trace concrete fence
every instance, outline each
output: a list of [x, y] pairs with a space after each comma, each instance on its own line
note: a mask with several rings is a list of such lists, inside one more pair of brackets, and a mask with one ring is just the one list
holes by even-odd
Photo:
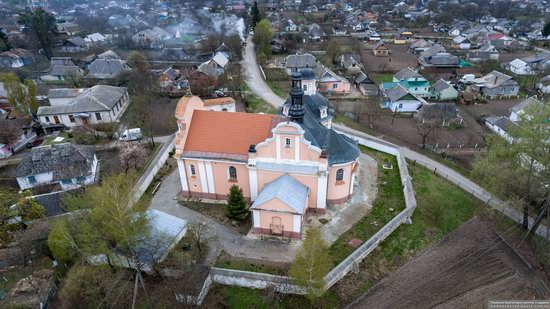
[[[350, 136], [360, 144], [376, 150], [396, 156], [406, 205], [405, 209], [398, 214], [389, 222], [350, 255], [328, 273], [324, 278], [325, 288], [328, 289], [345, 276], [377, 247], [380, 243], [394, 232], [402, 223], [411, 223], [411, 218], [416, 208], [416, 200], [411, 178], [408, 172], [406, 159], [402, 149], [388, 143], [358, 138], [354, 136]], [[284, 276], [278, 276], [262, 273], [216, 268], [212, 268], [211, 273], [213, 282], [221, 284], [251, 288], [262, 289], [273, 287], [277, 291], [281, 293], [292, 294], [305, 294], [304, 289], [292, 283], [292, 278]]]
[[140, 199], [143, 194], [147, 189], [153, 180], [156, 174], [165, 163], [168, 158], [169, 154], [174, 148], [175, 134], [170, 137], [170, 138], [162, 147], [151, 161], [146, 169], [140, 177], [132, 190], [132, 196], [131, 205], [135, 204]]

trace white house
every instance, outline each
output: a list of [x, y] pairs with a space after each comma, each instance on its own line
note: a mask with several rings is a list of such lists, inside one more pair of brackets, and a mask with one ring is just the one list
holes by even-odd
[[410, 93], [409, 91], [399, 84], [397, 84], [393, 87], [388, 89], [382, 89], [385, 97], [382, 103], [382, 107], [387, 108], [396, 113], [416, 113], [425, 101], [421, 98], [415, 95]]
[[544, 94], [550, 94], [550, 75], [547, 75], [538, 82], [536, 86], [538, 90]]
[[38, 108], [37, 116], [40, 122], [45, 128], [62, 126], [69, 127], [92, 124], [103, 123], [108, 123], [117, 121], [127, 107], [129, 102], [129, 98], [127, 88], [102, 85], [97, 85], [91, 88], [79, 89], [72, 89], [68, 88], [52, 90], [49, 95], [50, 106], [42, 106]]
[[36, 147], [24, 156], [17, 168], [15, 174], [19, 187], [23, 190], [45, 185], [59, 184], [62, 190], [68, 190], [91, 184], [95, 182], [98, 165], [97, 157], [93, 146], [87, 146], [68, 143], [59, 144]]
[[485, 120], [485, 125], [492, 131], [503, 138], [510, 143], [513, 143], [513, 138], [510, 133], [517, 124], [512, 121], [508, 118], [504, 116], [496, 117], [487, 117]]
[[535, 74], [529, 64], [523, 60], [517, 58], [507, 64], [507, 69], [515, 74], [520, 75], [531, 75]]
[[518, 122], [521, 118], [526, 112], [527, 110], [531, 110], [538, 107], [542, 109], [543, 105], [544, 104], [535, 97], [530, 97], [525, 100], [512, 107], [510, 110], [511, 113], [509, 119], [514, 122]]

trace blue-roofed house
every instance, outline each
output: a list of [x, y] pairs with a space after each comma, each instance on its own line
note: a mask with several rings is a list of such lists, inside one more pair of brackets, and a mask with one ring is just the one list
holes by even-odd
[[398, 72], [393, 76], [392, 82], [381, 83], [383, 84], [381, 86], [383, 91], [388, 90], [392, 88], [398, 84], [404, 88], [410, 93], [414, 95], [422, 97], [426, 97], [430, 95], [430, 85], [429, 81], [417, 72], [410, 68], [405, 68]]

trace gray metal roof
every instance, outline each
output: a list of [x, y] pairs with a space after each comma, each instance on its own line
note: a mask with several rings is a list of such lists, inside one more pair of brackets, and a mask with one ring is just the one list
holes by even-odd
[[312, 174], [318, 172], [318, 168], [314, 166], [306, 165], [287, 164], [283, 163], [275, 163], [259, 161], [256, 164], [257, 168], [267, 170], [280, 172], [287, 173], [297, 173]]
[[389, 89], [385, 90], [385, 94], [392, 102], [396, 102], [397, 101], [408, 94], [411, 94], [404, 87], [399, 84], [396, 84], [395, 86]]
[[67, 114], [85, 112], [110, 111], [115, 105], [127, 92], [127, 87], [119, 87], [104, 85], [98, 85], [84, 90], [69, 103], [64, 105], [48, 106], [40, 106], [36, 115], [50, 115]]
[[105, 58], [103, 59], [97, 59], [90, 64], [89, 71], [89, 76], [96, 78], [113, 78], [122, 72], [128, 67], [126, 61], [118, 59]]
[[252, 205], [252, 209], [256, 209], [262, 205], [274, 199], [277, 199], [284, 203], [288, 206], [293, 209], [299, 214], [304, 214], [307, 206], [306, 204], [310, 189], [306, 186], [289, 175], [286, 174], [266, 184]]
[[403, 80], [407, 80], [411, 78], [423, 78], [419, 73], [415, 71], [408, 67], [401, 70], [395, 74], [394, 75], [395, 78], [401, 81]]
[[513, 127], [517, 126], [517, 124], [511, 121], [508, 117], [500, 116], [495, 116], [493, 117], [489, 117], [485, 120], [489, 123], [495, 126], [508, 133], [510, 132]]
[[437, 43], [430, 48], [420, 53], [420, 56], [424, 58], [429, 58], [440, 52], [445, 51], [445, 48]]
[[541, 101], [538, 100], [534, 97], [530, 97], [525, 100], [519, 103], [511, 108], [511, 111], [516, 112], [522, 111], [530, 106], [541, 107], [544, 105]]
[[74, 45], [78, 47], [86, 47], [87, 45], [87, 43], [83, 38], [79, 37], [75, 37], [67, 39], [67, 42], [69, 42]]
[[286, 61], [286, 65], [285, 63], [286, 68], [304, 68], [308, 67], [311, 68], [315, 68], [317, 67], [317, 63], [316, 59], [313, 55], [309, 54], [293, 54], [288, 56], [287, 55]]
[[48, 75], [61, 76], [79, 76], [80, 74], [80, 69], [78, 66], [74, 65], [53, 65], [48, 73]]
[[438, 92], [441, 92], [447, 89], [452, 86], [444, 80], [443, 79], [439, 79], [437, 82], [432, 85], [432, 88]]
[[78, 88], [54, 88], [48, 90], [48, 95], [47, 93], [48, 98], [65, 98], [76, 97], [86, 89]]
[[88, 176], [92, 174], [92, 166], [95, 155], [95, 151], [93, 146], [88, 146], [66, 143], [59, 144], [43, 146], [32, 148], [30, 152], [23, 157], [15, 172], [15, 177], [23, 177], [52, 172], [53, 174], [53, 181], [59, 181], [65, 179], [70, 179], [83, 176]]

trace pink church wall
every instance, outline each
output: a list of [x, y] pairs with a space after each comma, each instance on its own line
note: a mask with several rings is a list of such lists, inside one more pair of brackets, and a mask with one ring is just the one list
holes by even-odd
[[[352, 180], [352, 175], [353, 161], [348, 164], [342, 165], [329, 167], [329, 174], [327, 182], [328, 189], [327, 194], [327, 202], [330, 204], [337, 204], [342, 202], [348, 199], [353, 185]], [[344, 173], [343, 182], [337, 183], [336, 179], [337, 169], [343, 169]]]
[[[197, 160], [190, 160], [187, 159], [183, 160], [186, 171], [188, 186], [190, 192], [193, 192], [202, 193], [201, 178], [201, 177], [205, 177], [205, 175], [200, 175], [199, 167], [198, 162]], [[195, 176], [191, 176], [190, 166], [193, 165], [195, 170]]]
[[[308, 208], [312, 209], [316, 208], [317, 202], [317, 175], [310, 175], [292, 174], [291, 176], [309, 188], [310, 188], [308, 203]], [[260, 192], [266, 184], [270, 182], [283, 175], [285, 173], [277, 172], [257, 170], [258, 188], [258, 192]]]
[[[248, 169], [245, 164], [228, 163], [220, 162], [211, 162], [212, 169], [212, 173], [214, 177], [214, 185], [216, 193], [219, 196], [223, 199], [225, 199], [232, 185], [237, 185], [243, 190], [243, 194], [246, 198], [250, 198], [250, 186], [249, 173]], [[237, 182], [230, 182], [228, 177], [229, 173], [229, 166], [234, 166], [237, 171]]]

